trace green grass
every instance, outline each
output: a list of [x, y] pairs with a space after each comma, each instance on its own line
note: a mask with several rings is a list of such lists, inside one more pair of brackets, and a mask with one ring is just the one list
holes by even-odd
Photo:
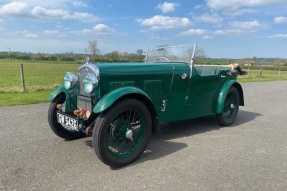
[[[27, 62], [24, 66], [25, 82], [26, 86], [29, 91], [34, 91], [47, 90], [51, 89], [58, 84], [63, 81], [63, 77], [65, 72], [72, 71], [77, 71], [79, 65], [75, 64], [59, 64], [41, 63], [37, 64], [35, 63], [31, 64]], [[19, 64], [17, 63], [4, 63], [0, 61], [0, 92], [18, 92], [22, 90], [21, 83]]]
[[[39, 62], [31, 61], [14, 60], [0, 59], [0, 106], [18, 105], [25, 104], [30, 104], [42, 102], [46, 102], [48, 98], [48, 94], [50, 90], [63, 81], [63, 77], [66, 72], [72, 71], [77, 71], [80, 65], [68, 62], [61, 62], [43, 61]], [[248, 75], [244, 76], [240, 76], [239, 80], [243, 83], [249, 82], [264, 81], [287, 80], [287, 71], [282, 71], [279, 76], [278, 71], [267, 70], [263, 70], [262, 75], [261, 76], [258, 70], [251, 70]], [[25, 93], [21, 93], [21, 81], [20, 79], [19, 64], [24, 63], [24, 69], [27, 92]]]
[[259, 82], [270, 81], [287, 80], [287, 71], [282, 71], [280, 72], [272, 70], [262, 70], [262, 71], [261, 75], [259, 70], [250, 70], [248, 73], [248, 75], [241, 76], [239, 77], [239, 81], [243, 83], [252, 82]]
[[[28, 104], [38, 103], [43, 102], [47, 102], [49, 92], [57, 85], [62, 82], [65, 72], [72, 72], [77, 70], [80, 65], [66, 62], [50, 62], [52, 61], [31, 62], [19, 60], [14, 60], [0, 59], [0, 106], [6, 106]], [[24, 70], [27, 92], [22, 94], [22, 89], [20, 77], [20, 71], [19, 64], [24, 63]]]
[[0, 93], [0, 106], [7, 106], [20, 105], [33, 104], [38, 103], [47, 102], [48, 98], [49, 91], [33, 91], [35, 92], [30, 92], [22, 93], [16, 92]]

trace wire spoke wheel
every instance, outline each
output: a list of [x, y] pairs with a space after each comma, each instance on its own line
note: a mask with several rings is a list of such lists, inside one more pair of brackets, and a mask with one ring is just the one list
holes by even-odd
[[103, 113], [97, 118], [94, 129], [93, 136], [93, 142], [97, 156], [101, 160], [105, 163], [113, 167], [118, 167], [126, 165], [134, 161], [139, 157], [146, 147], [149, 140], [151, 134], [152, 122], [151, 116], [149, 111], [147, 107], [141, 102], [137, 100], [133, 99], [129, 99], [118, 103], [105, 113]]
[[224, 109], [223, 116], [229, 118], [234, 114], [235, 111], [236, 113], [236, 106], [234, 105], [238, 104], [236, 102], [236, 96], [235, 98], [234, 94], [228, 94], [228, 97], [227, 95], [226, 101], [224, 105]]
[[108, 136], [106, 145], [108, 150], [119, 157], [123, 157], [128, 156], [137, 149], [137, 146], [143, 141], [144, 135], [144, 131], [145, 125], [144, 118], [140, 113], [139, 111], [131, 109], [128, 109], [128, 110], [121, 113], [111, 122], [108, 128]]
[[224, 103], [223, 112], [217, 116], [218, 123], [223, 126], [228, 126], [233, 124], [237, 116], [239, 108], [239, 94], [236, 88], [231, 88], [226, 97]]

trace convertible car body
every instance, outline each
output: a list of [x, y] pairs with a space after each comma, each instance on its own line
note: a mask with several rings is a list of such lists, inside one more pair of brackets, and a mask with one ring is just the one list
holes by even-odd
[[175, 54], [169, 54], [168, 48], [161, 48], [147, 56], [146, 62], [140, 63], [99, 63], [95, 64], [89, 61], [80, 67], [78, 74], [67, 73], [64, 78], [64, 83], [56, 88], [50, 95], [51, 104], [48, 117], [50, 126], [57, 135], [65, 139], [72, 139], [93, 135], [93, 142], [97, 156], [105, 163], [111, 166], [117, 167], [125, 165], [137, 159], [144, 150], [147, 144], [152, 131], [157, 128], [158, 124], [197, 118], [207, 116], [216, 116], [220, 125], [230, 125], [234, 123], [240, 106], [244, 105], [243, 89], [237, 81], [237, 75], [242, 72], [238, 66], [222, 66], [196, 65], [195, 48], [191, 54], [185, 54], [184, 59], [180, 59]]

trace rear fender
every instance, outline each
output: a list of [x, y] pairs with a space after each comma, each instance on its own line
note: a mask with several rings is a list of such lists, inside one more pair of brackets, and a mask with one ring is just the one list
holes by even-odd
[[244, 101], [243, 90], [240, 84], [235, 80], [230, 80], [226, 82], [225, 82], [221, 89], [219, 93], [219, 95], [217, 99], [216, 109], [215, 110], [216, 114], [219, 114], [223, 112], [224, 106], [224, 102], [227, 95], [231, 87], [235, 87], [238, 90], [240, 98], [239, 103], [240, 106], [244, 106]]

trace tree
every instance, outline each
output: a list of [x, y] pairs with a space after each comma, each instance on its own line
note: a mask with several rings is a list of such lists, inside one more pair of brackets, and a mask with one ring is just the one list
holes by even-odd
[[199, 47], [198, 46], [195, 53], [195, 57], [198, 58], [202, 58], [200, 59], [205, 58], [207, 57], [203, 48]]
[[144, 51], [142, 49], [138, 49], [136, 52], [137, 55], [143, 55]]
[[88, 50], [88, 51], [92, 57], [95, 57], [99, 51], [99, 49], [97, 49], [97, 41], [95, 40], [91, 41], [89, 41]]
[[199, 47], [197, 47], [195, 53], [195, 60], [197, 61], [195, 61], [197, 65], [202, 65], [207, 64], [207, 57], [203, 48]]

